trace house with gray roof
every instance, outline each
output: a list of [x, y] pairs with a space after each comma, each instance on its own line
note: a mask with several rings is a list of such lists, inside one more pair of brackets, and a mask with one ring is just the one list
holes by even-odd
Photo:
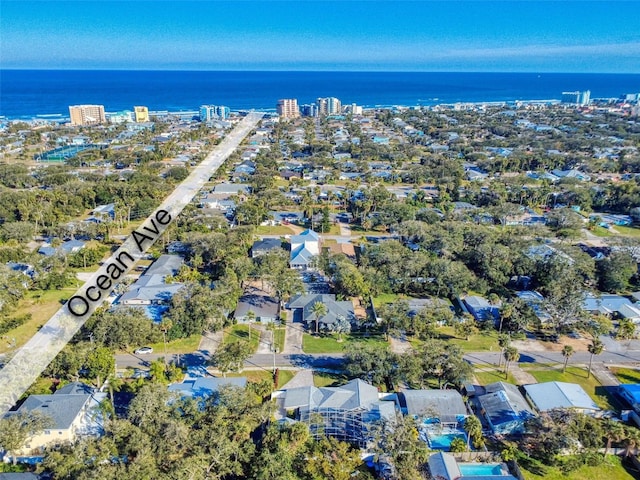
[[582, 305], [584, 310], [590, 312], [614, 316], [620, 318], [626, 318], [631, 320], [635, 323], [640, 323], [640, 306], [631, 302], [628, 298], [619, 295], [611, 294], [604, 294], [598, 297], [587, 293]]
[[318, 319], [319, 329], [331, 329], [334, 324], [342, 317], [352, 323], [356, 320], [352, 301], [337, 301], [334, 294], [304, 294], [302, 295], [294, 295], [288, 303], [287, 308], [294, 310], [294, 318], [299, 320], [306, 324], [307, 328], [315, 327], [316, 317], [312, 310], [314, 304], [318, 302], [325, 305], [327, 313]]
[[[251, 320], [263, 323], [273, 323], [279, 321], [280, 307], [280, 303], [278, 299], [255, 287], [248, 287], [238, 301], [234, 316], [238, 323], [247, 323]], [[252, 319], [249, 312], [254, 314]]]
[[309, 424], [313, 434], [317, 436], [323, 435], [332, 436], [344, 441], [365, 445], [367, 441], [367, 425], [373, 422], [381, 420], [393, 420], [396, 414], [395, 402], [391, 400], [384, 400], [377, 388], [359, 379], [355, 379], [339, 387], [317, 387], [313, 386], [293, 388], [273, 393], [274, 398], [278, 399], [284, 409], [288, 411], [293, 411], [296, 420]]
[[245, 195], [250, 193], [250, 185], [246, 184], [238, 183], [222, 183], [214, 186], [212, 193], [216, 194], [233, 195], [240, 195], [245, 194]]
[[481, 412], [484, 416], [489, 424], [494, 434], [507, 435], [522, 433], [524, 430], [524, 425], [526, 420], [535, 416], [533, 411], [525, 399], [520, 393], [518, 389], [515, 385], [503, 382], [496, 382], [485, 387], [486, 394], [477, 397], [481, 407]]
[[601, 410], [593, 400], [580, 385], [571, 383], [561, 382], [554, 381], [524, 386], [527, 398], [538, 412], [544, 412], [556, 409], [568, 409], [582, 413], [592, 415]]
[[13, 415], [38, 413], [50, 419], [51, 425], [40, 433], [28, 438], [22, 448], [11, 453], [21, 456], [26, 456], [42, 452], [46, 447], [75, 441], [82, 436], [100, 435], [104, 432], [101, 417], [98, 413], [99, 404], [106, 399], [107, 395], [79, 382], [74, 382], [62, 388], [50, 395], [30, 395], [16, 411], [12, 411], [5, 414], [5, 418]]
[[255, 258], [270, 252], [275, 251], [282, 250], [282, 241], [278, 238], [266, 238], [254, 242], [251, 248], [251, 252], [250, 254], [251, 258]]
[[153, 305], [168, 304], [172, 297], [179, 291], [184, 288], [184, 284], [178, 282], [172, 283], [166, 283], [167, 277], [176, 275], [179, 271], [183, 263], [183, 258], [176, 255], [161, 255], [129, 289], [126, 293], [122, 295], [118, 301], [119, 304], [128, 306], [139, 305]]
[[455, 390], [434, 389], [424, 390], [416, 390], [408, 389], [402, 391], [398, 396], [402, 412], [417, 419], [429, 420], [434, 421], [443, 425], [449, 425], [456, 426], [463, 423], [465, 418], [469, 415], [461, 394]]

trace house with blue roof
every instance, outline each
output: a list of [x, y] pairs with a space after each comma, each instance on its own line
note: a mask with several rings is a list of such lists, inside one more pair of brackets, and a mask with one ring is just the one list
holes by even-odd
[[485, 387], [485, 394], [478, 397], [481, 408], [481, 412], [487, 421], [493, 433], [500, 435], [510, 435], [522, 433], [524, 430], [526, 420], [535, 416], [535, 414], [525, 399], [520, 393], [518, 389], [515, 385], [503, 382], [496, 382]]
[[320, 252], [320, 237], [317, 233], [310, 229], [308, 229], [299, 234], [290, 237], [291, 246], [290, 259], [290, 267], [302, 270], [305, 270], [311, 266], [313, 260]]
[[636, 413], [640, 414], [640, 384], [622, 384], [618, 386], [618, 392], [619, 396], [623, 398], [631, 407]]
[[177, 395], [182, 398], [191, 398], [204, 400], [220, 390], [221, 387], [230, 386], [241, 388], [245, 388], [247, 384], [247, 377], [232, 377], [228, 378], [212, 377], [203, 377], [184, 380], [182, 383], [176, 383], [168, 386], [168, 391]]

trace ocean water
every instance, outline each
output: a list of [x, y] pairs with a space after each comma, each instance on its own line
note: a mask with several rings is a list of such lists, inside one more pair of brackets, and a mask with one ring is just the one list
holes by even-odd
[[640, 93], [640, 74], [482, 73], [376, 72], [193, 71], [133, 71], [61, 70], [0, 70], [0, 114], [9, 118], [25, 118], [40, 114], [57, 114], [68, 115], [68, 106], [76, 104], [102, 104], [108, 112], [133, 109], [133, 105], [146, 105], [151, 110], [196, 110], [202, 104], [227, 105], [233, 110], [248, 109], [274, 109], [279, 98], [297, 98], [300, 105], [314, 102], [317, 97], [338, 97], [344, 105], [354, 103], [369, 107], [379, 105], [433, 105], [438, 103], [560, 99], [562, 91], [591, 90], [591, 98], [618, 97], [624, 93]]

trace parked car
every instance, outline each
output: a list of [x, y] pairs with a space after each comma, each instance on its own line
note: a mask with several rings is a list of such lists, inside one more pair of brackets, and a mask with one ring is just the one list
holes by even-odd
[[139, 348], [134, 351], [134, 354], [142, 355], [143, 354], [149, 354], [153, 353], [153, 348], [151, 347], [143, 347]]

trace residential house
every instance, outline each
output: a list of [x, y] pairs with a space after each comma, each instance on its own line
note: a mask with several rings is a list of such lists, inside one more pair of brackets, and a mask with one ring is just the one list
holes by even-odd
[[580, 385], [571, 383], [559, 382], [558, 381], [527, 385], [524, 386], [527, 398], [537, 411], [544, 412], [556, 409], [568, 409], [586, 414], [595, 414], [601, 410]]
[[115, 203], [111, 203], [97, 206], [91, 213], [95, 218], [102, 220], [107, 219], [105, 218], [115, 219]]
[[[269, 295], [265, 292], [254, 287], [248, 287], [238, 301], [234, 316], [238, 323], [248, 323], [251, 321], [255, 321], [263, 323], [273, 323], [279, 321], [280, 305], [278, 299]], [[254, 314], [252, 319], [249, 312]]]
[[265, 254], [273, 251], [277, 251], [282, 249], [282, 241], [278, 238], [264, 238], [266, 239], [255, 241], [252, 246], [250, 254], [251, 258], [255, 258]]
[[622, 384], [618, 386], [617, 393], [623, 398], [636, 413], [636, 414], [640, 414], [640, 384]]
[[308, 229], [298, 235], [290, 236], [291, 247], [290, 258], [290, 267], [298, 269], [305, 270], [311, 266], [314, 257], [320, 254], [320, 236], [312, 230]]
[[222, 183], [214, 186], [212, 193], [216, 194], [227, 195], [245, 195], [249, 194], [250, 190], [250, 185], [246, 184], [239, 183], [235, 184], [226, 183]]
[[499, 305], [494, 305], [488, 302], [485, 298], [478, 296], [466, 296], [462, 301], [470, 314], [478, 321], [483, 322], [481, 321], [490, 320], [495, 321], [499, 319]]
[[168, 391], [182, 398], [192, 398], [198, 400], [205, 400], [215, 393], [219, 391], [221, 387], [230, 386], [241, 388], [245, 388], [247, 384], [247, 377], [232, 377], [228, 378], [212, 377], [203, 377], [201, 378], [186, 379], [181, 383], [169, 384]]
[[367, 436], [368, 426], [374, 421], [394, 419], [396, 414], [393, 396], [389, 396], [389, 400], [384, 399], [388, 397], [379, 393], [377, 388], [359, 379], [355, 379], [340, 387], [317, 387], [311, 386], [288, 389], [275, 392], [272, 396], [287, 413], [293, 411], [294, 419], [309, 424], [312, 433], [317, 436], [324, 435], [333, 437], [363, 446], [367, 443]]
[[631, 302], [628, 298], [619, 295], [611, 294], [605, 294], [598, 297], [588, 294], [585, 298], [582, 306], [585, 311], [593, 313], [609, 315], [618, 318], [625, 318], [630, 320], [637, 324], [640, 324], [640, 306]]
[[426, 309], [440, 309], [445, 308], [454, 311], [454, 308], [450, 301], [440, 298], [435, 297], [419, 298], [410, 297], [406, 299], [409, 307], [408, 316], [413, 317], [417, 315], [421, 310]]
[[547, 323], [550, 319], [549, 314], [543, 309], [544, 297], [539, 293], [535, 291], [528, 290], [524, 290], [516, 293], [517, 297], [521, 299], [525, 304], [531, 308], [538, 319], [542, 324]]
[[[161, 255], [118, 300], [118, 305], [131, 306], [164, 306], [168, 305], [172, 297], [179, 291], [184, 288], [184, 284], [178, 282], [170, 283], [166, 283], [167, 277], [176, 275], [179, 271], [182, 265], [183, 261], [182, 257], [175, 255]], [[157, 320], [158, 313], [153, 309], [146, 309], [147, 313], [152, 319]]]
[[38, 253], [47, 256], [52, 256], [58, 253], [65, 255], [78, 252], [85, 247], [85, 242], [78, 240], [70, 240], [63, 242], [58, 248], [54, 247], [49, 243], [45, 243], [39, 248]]
[[334, 254], [343, 255], [353, 262], [357, 261], [356, 260], [356, 255], [355, 246], [352, 244], [347, 242], [347, 243], [342, 242], [340, 243], [331, 244], [328, 248], [330, 252]]
[[430, 389], [428, 390], [402, 390], [402, 392], [398, 395], [402, 413], [412, 416], [423, 423], [436, 423], [442, 426], [456, 427], [461, 426], [464, 422], [465, 418], [469, 415], [461, 394], [455, 390]]
[[591, 180], [591, 178], [589, 175], [574, 169], [566, 170], [555, 169], [551, 171], [554, 175], [560, 178], [574, 178], [583, 181], [587, 182]]
[[5, 418], [19, 414], [32, 414], [36, 413], [49, 417], [52, 423], [50, 427], [35, 435], [28, 438], [25, 443], [19, 450], [11, 452], [19, 456], [28, 456], [49, 446], [74, 442], [83, 436], [90, 436], [101, 435], [103, 431], [101, 417], [99, 413], [99, 404], [106, 399], [107, 395], [79, 382], [75, 382], [62, 387], [53, 394], [45, 395], [30, 395], [18, 409], [5, 414]]
[[302, 224], [304, 221], [304, 216], [303, 212], [277, 211], [268, 211], [269, 220], [262, 222], [262, 225], [287, 225], [292, 223], [297, 224]]
[[[352, 324], [355, 320], [354, 307], [352, 301], [336, 301], [334, 294], [305, 294], [303, 295], [294, 295], [288, 303], [287, 308], [294, 310], [294, 319], [301, 321], [309, 328], [318, 321], [319, 329], [331, 329], [334, 324], [341, 318], [347, 319]], [[315, 314], [312, 311], [313, 305], [318, 302], [325, 304], [327, 313], [317, 319]]]
[[484, 416], [489, 424], [494, 434], [503, 435], [510, 435], [524, 432], [524, 426], [527, 419], [531, 418], [535, 415], [525, 398], [521, 394], [516, 386], [508, 383], [500, 382], [496, 382], [485, 387], [485, 394], [478, 397], [481, 408], [481, 412]]

